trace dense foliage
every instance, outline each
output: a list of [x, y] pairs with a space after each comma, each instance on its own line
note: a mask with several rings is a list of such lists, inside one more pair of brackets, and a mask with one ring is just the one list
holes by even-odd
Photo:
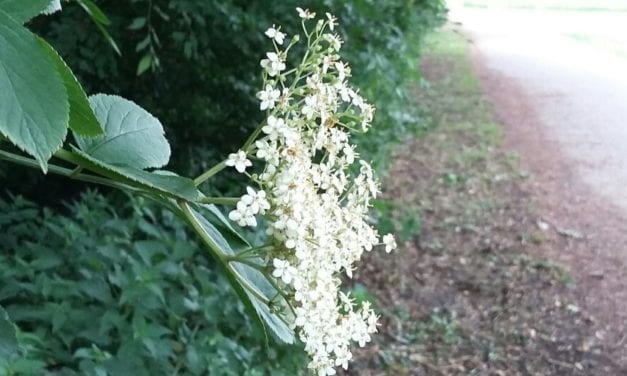
[[[67, 6], [64, 11], [50, 18], [39, 19], [35, 26], [59, 51], [73, 69], [89, 93], [104, 92], [118, 94], [135, 101], [155, 115], [166, 127], [166, 133], [174, 148], [175, 164], [172, 169], [180, 173], [200, 173], [217, 158], [222, 158], [244, 139], [261, 118], [255, 94], [260, 88], [259, 63], [266, 48], [263, 31], [274, 23], [281, 24], [286, 32], [300, 30], [300, 24], [293, 11], [302, 2], [291, 0], [278, 2], [229, 0], [208, 2], [204, 0], [171, 0], [163, 2], [148, 0], [136, 0], [122, 3], [102, 2], [101, 6], [112, 21], [109, 30], [123, 54], [118, 56], [95, 27], [76, 6]], [[306, 5], [321, 14], [328, 10], [342, 21], [338, 33], [346, 42], [341, 56], [353, 66], [354, 81], [366, 98], [372, 98], [378, 111], [370, 138], [361, 142], [368, 150], [367, 159], [383, 162], [392, 141], [400, 139], [410, 129], [420, 124], [411, 104], [408, 84], [417, 78], [416, 59], [421, 37], [442, 20], [444, 8], [440, 0], [351, 1], [335, 0], [319, 0]]]
[[[115, 209], [109, 200], [91, 192], [78, 198], [67, 187], [67, 181], [13, 170], [10, 175], [2, 162], [0, 170], [1, 185], [68, 214], [64, 216], [17, 198], [0, 202], [0, 304], [17, 325], [22, 352], [0, 361], [0, 373], [38, 374], [44, 369], [60, 373], [103, 374], [158, 374], [207, 374], [217, 375], [296, 374], [305, 358], [273, 344], [269, 353], [263, 348], [264, 338], [253, 329], [230, 287], [174, 216], [135, 199], [131, 205]], [[260, 88], [259, 63], [266, 41], [262, 31], [279, 22], [287, 33], [299, 27], [293, 9], [301, 4], [295, 1], [272, 2], [181, 0], [135, 0], [126, 2], [97, 1], [112, 22], [108, 29], [120, 50], [121, 57], [75, 2], [64, 3], [64, 11], [51, 17], [34, 19], [29, 25], [53, 45], [71, 67], [88, 93], [113, 92], [134, 100], [160, 119], [172, 144], [174, 159], [168, 168], [184, 174], [197, 174], [234, 150], [261, 119], [255, 94]], [[415, 63], [422, 35], [441, 21], [444, 9], [440, 0], [353, 1], [321, 0], [306, 5], [318, 12], [331, 11], [342, 21], [339, 33], [346, 43], [341, 55], [351, 63], [356, 84], [378, 109], [372, 132], [360, 140], [363, 154], [378, 167], [385, 166], [393, 143], [422, 125], [410, 101], [409, 82], [417, 77]], [[224, 192], [231, 190], [230, 178], [207, 188]], [[59, 205], [58, 197], [80, 199], [77, 204]], [[0, 333], [7, 324], [0, 309]]]
[[141, 201], [133, 200], [127, 206], [115, 209], [104, 197], [94, 192], [85, 192], [80, 201], [68, 205], [69, 216], [59, 215], [18, 197], [0, 203], [0, 291], [0, 304], [20, 329], [19, 337], [25, 351], [0, 360], [0, 374], [41, 374], [45, 368], [63, 375], [72, 370], [81, 374], [142, 375], [204, 374], [219, 375], [292, 375], [304, 359], [304, 354], [276, 346], [267, 354], [264, 340], [247, 317], [223, 275], [214, 268], [194, 238], [188, 238], [184, 223], [166, 210], [151, 209]]

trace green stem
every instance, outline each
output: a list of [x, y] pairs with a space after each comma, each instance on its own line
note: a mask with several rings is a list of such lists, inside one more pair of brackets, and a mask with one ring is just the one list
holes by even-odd
[[261, 272], [265, 274], [266, 270], [264, 266], [256, 263], [245, 258], [240, 258], [236, 256], [227, 256], [226, 258], [227, 262], [232, 263], [230, 262], [235, 262], [248, 266]]
[[[294, 308], [290, 302], [290, 298], [280, 287], [276, 282], [276, 280], [268, 277], [268, 281], [277, 292], [277, 294], [281, 296], [285, 301], [287, 305], [293, 314], [296, 315], [295, 309]], [[284, 322], [287, 324], [286, 320]], [[274, 300], [276, 297], [272, 299]]]
[[[55, 174], [71, 178], [76, 180], [122, 189], [134, 190], [132, 187], [119, 183], [115, 181], [97, 176], [78, 173], [74, 170], [50, 164], [48, 166], [48, 171]], [[0, 150], [0, 158], [7, 161], [31, 168], [40, 169], [40, 165], [36, 160], [8, 152]]]
[[190, 208], [188, 203], [180, 199], [178, 203], [187, 221], [192, 227], [203, 243], [209, 248], [211, 252], [226, 270], [227, 273], [232, 273], [240, 285], [265, 304], [269, 306], [270, 302], [258, 289], [251, 285], [246, 279], [242, 277], [238, 271], [229, 264], [229, 255], [226, 254], [221, 250], [219, 245], [215, 242], [198, 221]]
[[199, 186], [200, 185], [211, 177], [218, 173], [226, 167], [225, 161], [222, 161], [205, 172], [196, 178], [195, 177], [194, 182], [195, 186]]
[[256, 247], [252, 247], [239, 252], [235, 255], [235, 257], [240, 258], [252, 253], [254, 254], [258, 252], [274, 249], [274, 245], [270, 244], [266, 244], [268, 245], [264, 245]]
[[250, 151], [248, 150], [261, 132], [262, 128], [267, 124], [263, 121], [253, 132], [246, 141], [241, 149], [247, 153]]
[[240, 199], [239, 197], [204, 197], [199, 200], [200, 203], [208, 204], [229, 205], [236, 205], [237, 203]]

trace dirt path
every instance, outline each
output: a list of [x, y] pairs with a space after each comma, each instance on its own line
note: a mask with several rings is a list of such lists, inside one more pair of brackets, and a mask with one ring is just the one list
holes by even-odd
[[[495, 109], [500, 122], [506, 125], [507, 147], [519, 153], [522, 166], [532, 173], [538, 198], [538, 224], [547, 234], [547, 240], [538, 250], [542, 255], [559, 260], [569, 266], [575, 275], [579, 292], [586, 308], [600, 329], [598, 334], [607, 340], [614, 359], [620, 364], [627, 364], [627, 149], [627, 104], [627, 84], [624, 78], [627, 64], [617, 59], [564, 40], [554, 33], [542, 32], [542, 20], [536, 22], [537, 27], [526, 40], [520, 30], [508, 36], [502, 25], [511, 15], [499, 15], [501, 24], [490, 26], [490, 22], [479, 22], [482, 16], [475, 14], [457, 17], [474, 45], [474, 61], [484, 88]], [[584, 64], [586, 54], [597, 54], [587, 61], [591, 66]], [[536, 38], [541, 34], [546, 36], [545, 40]], [[622, 66], [622, 75], [616, 74]]]

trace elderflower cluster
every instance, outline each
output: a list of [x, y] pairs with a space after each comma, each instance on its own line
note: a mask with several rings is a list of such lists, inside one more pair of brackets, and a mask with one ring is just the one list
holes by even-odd
[[[350, 140], [350, 131], [368, 131], [375, 109], [346, 82], [351, 75], [350, 68], [338, 55], [342, 42], [339, 36], [330, 33], [336, 25], [336, 19], [328, 13], [326, 19], [316, 21], [314, 30], [306, 33], [308, 43], [306, 55], [295, 68], [288, 70], [286, 59], [288, 50], [299, 41], [295, 36], [283, 51], [278, 48], [289, 37], [274, 26], [264, 34], [273, 40], [274, 50], [267, 53], [261, 63], [264, 73], [264, 85], [258, 96], [261, 110], [267, 111], [266, 120], [243, 149], [229, 156], [226, 164], [242, 172], [253, 165], [249, 159], [256, 158], [262, 162], [258, 170], [250, 176], [259, 189], [248, 188], [228, 217], [242, 226], [257, 226], [256, 215], [264, 215], [268, 223], [268, 234], [274, 241], [274, 250], [266, 255], [272, 275], [287, 293], [295, 316], [293, 326], [311, 358], [308, 366], [319, 375], [333, 375], [337, 366], [347, 367], [352, 356], [350, 348], [354, 342], [363, 347], [377, 329], [377, 316], [367, 302], [359, 305], [340, 290], [342, 274], [352, 277], [355, 262], [375, 245], [384, 245], [387, 253], [397, 246], [391, 234], [384, 235], [380, 243], [378, 233], [368, 223], [369, 201], [378, 194], [378, 184], [370, 164], [361, 160]], [[297, 8], [304, 30], [315, 16], [311, 11]]]

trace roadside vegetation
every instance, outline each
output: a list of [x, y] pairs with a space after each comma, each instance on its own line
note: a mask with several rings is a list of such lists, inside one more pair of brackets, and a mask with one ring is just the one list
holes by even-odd
[[595, 319], [581, 308], [578, 298], [577, 282], [569, 270], [552, 260], [539, 256], [538, 248], [554, 236], [538, 225], [532, 178], [518, 167], [517, 157], [502, 148], [502, 127], [494, 119], [493, 110], [482, 93], [480, 82], [471, 62], [468, 41], [451, 25], [427, 38], [421, 66], [425, 82], [416, 91], [417, 103], [427, 111], [431, 126], [399, 151], [387, 184], [386, 195], [398, 199], [401, 206], [414, 208], [420, 213], [421, 229], [392, 259], [372, 255], [358, 277], [360, 289], [375, 297], [384, 323], [374, 345], [359, 353], [357, 365], [349, 374], [358, 375], [579, 375], [614, 375], [620, 372], [606, 354], [603, 331], [597, 330]]

